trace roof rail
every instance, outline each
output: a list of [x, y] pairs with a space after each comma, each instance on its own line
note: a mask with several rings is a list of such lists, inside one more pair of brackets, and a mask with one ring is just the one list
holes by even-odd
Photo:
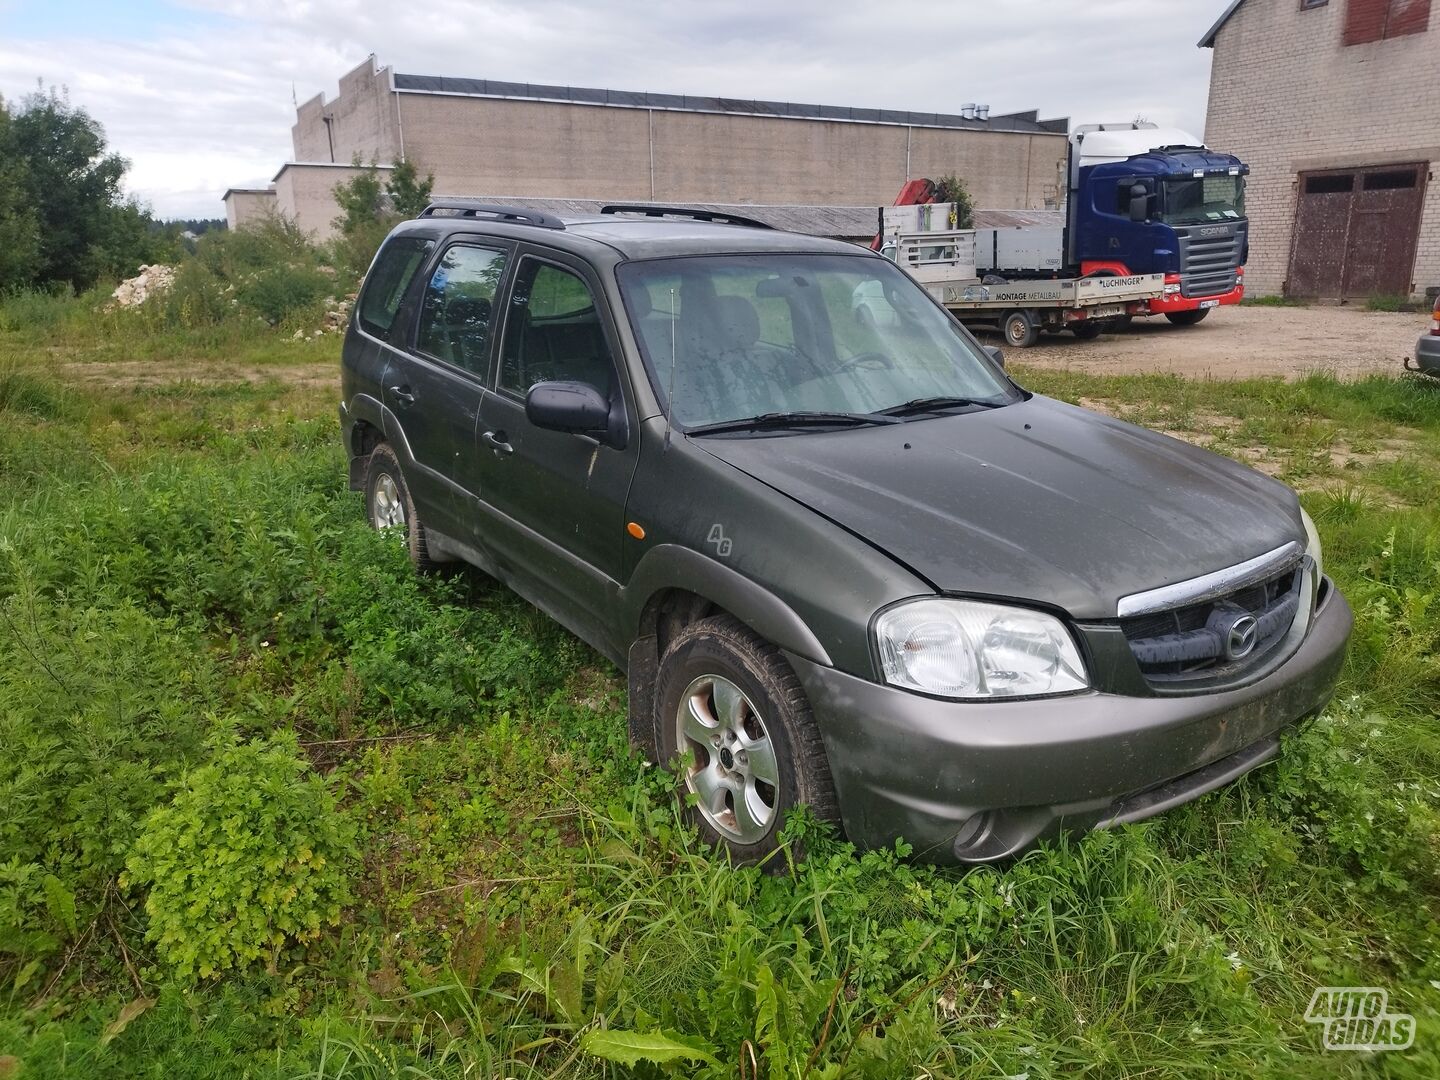
[[771, 230], [775, 227], [764, 222], [725, 211], [641, 204], [612, 204], [603, 206], [599, 212], [603, 215], [629, 213], [640, 214], [651, 217], [682, 217], [700, 221]]
[[452, 212], [459, 217], [471, 217], [488, 216], [502, 221], [550, 229], [563, 230], [567, 227], [560, 218], [543, 211], [503, 205], [485, 203], [477, 200], [458, 198], [447, 198], [432, 201], [418, 216], [422, 218], [440, 216], [436, 213]]

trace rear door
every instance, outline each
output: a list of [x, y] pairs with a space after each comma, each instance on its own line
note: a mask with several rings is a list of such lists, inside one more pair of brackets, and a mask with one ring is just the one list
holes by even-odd
[[473, 440], [493, 361], [495, 301], [512, 260], [514, 245], [494, 237], [453, 237], [432, 262], [416, 305], [418, 310], [406, 355], [392, 370], [393, 389], [410, 395], [396, 407], [419, 465], [437, 487], [436, 503], [431, 509], [431, 523], [451, 537], [468, 541], [481, 479], [474, 462]]
[[[606, 637], [621, 565], [625, 532], [624, 506], [637, 458], [638, 438], [630, 389], [623, 375], [614, 319], [593, 272], [584, 262], [559, 252], [528, 246], [520, 248], [508, 300], [492, 392], [483, 402], [475, 452], [485, 516], [480, 526], [506, 580], [540, 607], [591, 641]], [[525, 394], [536, 382], [561, 380], [587, 382], [627, 411], [629, 435], [625, 447], [611, 447], [589, 437], [537, 428], [525, 417]]]

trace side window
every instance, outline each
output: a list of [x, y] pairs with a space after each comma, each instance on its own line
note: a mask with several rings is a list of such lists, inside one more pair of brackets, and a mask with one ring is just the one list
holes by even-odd
[[614, 384], [614, 366], [592, 294], [583, 279], [573, 272], [528, 258], [520, 266], [512, 293], [503, 346], [499, 384], [500, 388], [522, 397], [535, 383], [547, 381], [576, 381], [586, 383], [608, 396]]
[[414, 237], [399, 237], [386, 244], [378, 256], [366, 279], [358, 308], [358, 321], [365, 332], [383, 340], [388, 340], [396, 314], [413, 277], [433, 246], [432, 241]]
[[422, 301], [417, 344], [418, 350], [477, 374], [488, 374], [493, 304], [506, 263], [506, 254], [502, 251], [462, 244], [446, 249], [428, 284]]

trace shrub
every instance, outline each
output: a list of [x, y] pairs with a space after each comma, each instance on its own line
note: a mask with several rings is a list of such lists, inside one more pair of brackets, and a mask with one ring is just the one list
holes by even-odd
[[237, 284], [236, 293], [241, 303], [258, 314], [272, 325], [279, 324], [292, 314], [317, 305], [334, 287], [331, 278], [316, 267], [296, 264], [279, 264], [243, 279]]
[[314, 940], [327, 925], [335, 925], [349, 896], [347, 864], [354, 851], [354, 829], [339, 813], [327, 784], [300, 759], [293, 735], [281, 734], [269, 739], [225, 746], [211, 762], [186, 775], [169, 805], [156, 809], [147, 818], [127, 864], [129, 883], [150, 886], [145, 908], [159, 956], [181, 981], [204, 978], [266, 958], [273, 959], [284, 946]]

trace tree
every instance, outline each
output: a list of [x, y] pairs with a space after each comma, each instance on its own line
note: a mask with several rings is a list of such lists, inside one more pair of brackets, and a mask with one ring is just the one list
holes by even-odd
[[11, 136], [11, 116], [4, 101], [0, 98], [0, 292], [30, 284], [39, 255], [39, 223], [37, 215], [29, 200], [25, 161], [15, 154]]
[[[83, 290], [103, 277], [132, 273], [141, 262], [151, 259], [156, 248], [150, 236], [148, 211], [121, 193], [121, 183], [129, 163], [107, 149], [103, 127], [82, 109], [71, 105], [64, 93], [52, 88], [26, 96], [17, 109], [0, 105], [6, 116], [0, 129], [0, 167], [11, 180], [0, 180], [0, 238], [35, 236], [23, 262], [29, 267], [16, 272], [14, 255], [0, 256], [14, 277], [0, 278], [13, 286], [64, 284]], [[22, 196], [18, 204], [13, 196], [17, 187]]]
[[954, 174], [950, 174], [939, 179], [936, 184], [938, 202], [955, 204], [954, 220], [949, 224], [952, 229], [969, 229], [973, 227], [973, 202], [965, 181]]
[[386, 185], [386, 190], [395, 211], [403, 218], [416, 217], [429, 205], [434, 185], [434, 174], [427, 174], [424, 180], [420, 180], [415, 165], [407, 160], [395, 160]]
[[434, 183], [433, 174], [420, 181], [413, 163], [395, 160], [389, 176], [383, 183], [374, 161], [366, 165], [357, 154], [351, 166], [362, 171], [331, 189], [341, 213], [332, 221], [338, 233], [334, 246], [334, 258], [337, 265], [357, 276], [363, 273], [383, 239], [400, 219], [417, 216], [429, 203]]

